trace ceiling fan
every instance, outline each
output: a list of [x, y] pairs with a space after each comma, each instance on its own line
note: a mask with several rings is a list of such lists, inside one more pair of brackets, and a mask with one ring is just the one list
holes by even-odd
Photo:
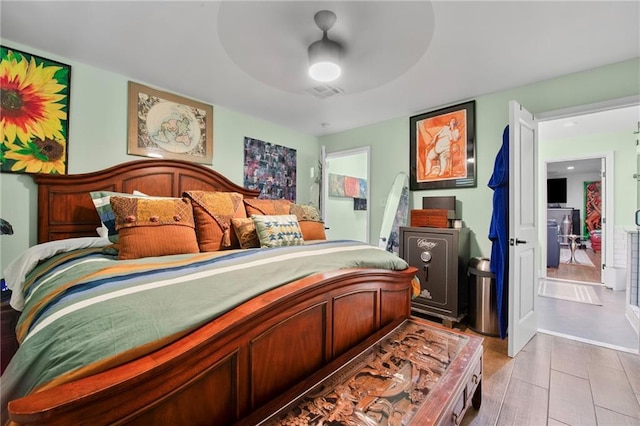
[[341, 61], [344, 49], [341, 44], [329, 39], [327, 33], [330, 28], [335, 24], [337, 17], [332, 11], [326, 10], [321, 10], [314, 15], [314, 21], [323, 33], [322, 39], [315, 42], [308, 46], [309, 64], [309, 74], [314, 80], [322, 82], [329, 82], [337, 79], [342, 74], [341, 65]]

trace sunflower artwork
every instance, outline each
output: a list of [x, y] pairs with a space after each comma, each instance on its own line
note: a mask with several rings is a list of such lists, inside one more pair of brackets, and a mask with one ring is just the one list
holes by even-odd
[[0, 94], [1, 98], [0, 115], [0, 172], [62, 174], [67, 174], [68, 142], [68, 116], [71, 66], [6, 47], [0, 45]]

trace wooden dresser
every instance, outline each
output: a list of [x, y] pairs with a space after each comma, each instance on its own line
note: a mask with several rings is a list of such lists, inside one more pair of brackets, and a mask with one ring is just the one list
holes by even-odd
[[240, 424], [254, 424], [274, 426], [295, 425], [350, 424], [386, 425], [398, 424], [422, 426], [437, 425], [459, 425], [469, 406], [480, 408], [483, 361], [482, 338], [464, 334], [418, 318], [412, 318], [405, 321], [337, 369], [302, 392], [276, 412], [261, 419], [247, 419]]

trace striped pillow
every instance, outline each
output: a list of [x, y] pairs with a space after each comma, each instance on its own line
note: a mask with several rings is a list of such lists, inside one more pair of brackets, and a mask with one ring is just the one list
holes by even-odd
[[302, 233], [296, 215], [257, 215], [253, 214], [251, 217], [255, 224], [257, 234], [260, 242], [260, 246], [264, 248], [272, 247], [303, 245], [304, 241]]
[[107, 230], [107, 235], [110, 241], [114, 243], [118, 243], [118, 233], [115, 224], [115, 216], [112, 208], [110, 202], [111, 197], [115, 196], [124, 197], [135, 197], [144, 196], [146, 195], [136, 191], [132, 194], [104, 191], [94, 191], [89, 193], [98, 214], [102, 224]]

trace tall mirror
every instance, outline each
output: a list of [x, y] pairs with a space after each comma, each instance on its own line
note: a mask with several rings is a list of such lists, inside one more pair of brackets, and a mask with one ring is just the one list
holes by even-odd
[[408, 221], [409, 205], [409, 181], [408, 176], [404, 173], [400, 172], [396, 177], [389, 192], [383, 216], [378, 247], [383, 248], [390, 252], [397, 254], [399, 253], [399, 227], [407, 225]]

